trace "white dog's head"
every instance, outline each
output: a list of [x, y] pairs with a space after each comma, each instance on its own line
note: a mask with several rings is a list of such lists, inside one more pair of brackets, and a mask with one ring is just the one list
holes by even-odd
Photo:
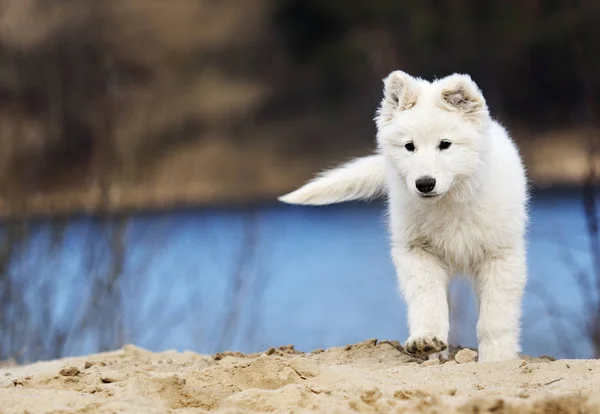
[[401, 71], [393, 71], [384, 81], [384, 96], [376, 118], [378, 130], [377, 141], [382, 153], [390, 159], [405, 183], [410, 193], [423, 200], [436, 200], [450, 191], [458, 195], [473, 186], [473, 182], [479, 171], [488, 144], [485, 139], [485, 132], [491, 121], [485, 99], [477, 86], [468, 75], [456, 74], [431, 82], [412, 77]]

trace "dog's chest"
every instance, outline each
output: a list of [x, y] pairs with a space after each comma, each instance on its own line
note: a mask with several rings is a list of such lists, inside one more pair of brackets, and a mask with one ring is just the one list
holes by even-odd
[[463, 271], [468, 272], [474, 270], [494, 249], [495, 242], [494, 237], [494, 225], [484, 217], [470, 212], [460, 211], [446, 211], [435, 214], [417, 214], [414, 221], [407, 227], [408, 231], [406, 234], [409, 245], [423, 248], [437, 257], [453, 271]]

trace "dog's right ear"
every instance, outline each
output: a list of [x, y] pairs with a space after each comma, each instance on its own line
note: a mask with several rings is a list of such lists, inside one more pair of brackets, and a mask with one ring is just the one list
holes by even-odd
[[472, 80], [470, 76], [465, 74], [453, 74], [439, 81], [442, 86], [441, 96], [440, 97], [439, 106], [447, 111], [460, 113], [470, 119], [479, 123], [484, 121], [489, 114], [485, 98], [476, 83]]
[[413, 77], [402, 71], [398, 70], [390, 73], [384, 80], [384, 96], [377, 114], [376, 121], [379, 127], [383, 126], [390, 122], [399, 112], [407, 110], [411, 108], [417, 103], [418, 93], [418, 86], [416, 81]]

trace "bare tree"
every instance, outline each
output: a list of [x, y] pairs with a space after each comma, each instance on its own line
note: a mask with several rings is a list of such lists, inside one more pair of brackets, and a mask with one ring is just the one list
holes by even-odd
[[248, 283], [251, 281], [249, 271], [254, 262], [254, 258], [256, 253], [258, 238], [258, 230], [257, 211], [251, 210], [245, 223], [242, 238], [240, 243], [238, 256], [235, 260], [234, 268], [232, 273], [228, 278], [228, 296], [225, 300], [226, 306], [220, 331], [216, 345], [216, 350], [221, 351], [226, 347], [230, 347], [236, 335], [239, 335], [241, 313], [244, 312], [246, 301], [251, 293], [253, 288]]
[[600, 150], [598, 150], [600, 143], [600, 139], [595, 142], [592, 141], [592, 145], [590, 170], [583, 187], [583, 192], [582, 196], [588, 240], [588, 249], [591, 261], [591, 274], [589, 278], [592, 282], [592, 287], [584, 282], [585, 276], [579, 276], [578, 280], [580, 284], [585, 283], [581, 289], [589, 292], [586, 293], [589, 313], [586, 323], [586, 330], [594, 349], [594, 354], [596, 358], [600, 358], [600, 228], [598, 202], [598, 195], [596, 183], [600, 177], [595, 169], [594, 155], [600, 157]]

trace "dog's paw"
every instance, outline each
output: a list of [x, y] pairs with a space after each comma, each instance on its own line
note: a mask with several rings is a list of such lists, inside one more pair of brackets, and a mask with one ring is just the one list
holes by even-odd
[[444, 362], [449, 360], [449, 351], [450, 351], [449, 347], [443, 351], [434, 353], [428, 355], [428, 359], [432, 360], [433, 359], [444, 361]]
[[405, 349], [409, 354], [417, 356], [424, 358], [431, 354], [438, 353], [446, 350], [448, 346], [446, 342], [433, 336], [412, 336], [405, 342]]

